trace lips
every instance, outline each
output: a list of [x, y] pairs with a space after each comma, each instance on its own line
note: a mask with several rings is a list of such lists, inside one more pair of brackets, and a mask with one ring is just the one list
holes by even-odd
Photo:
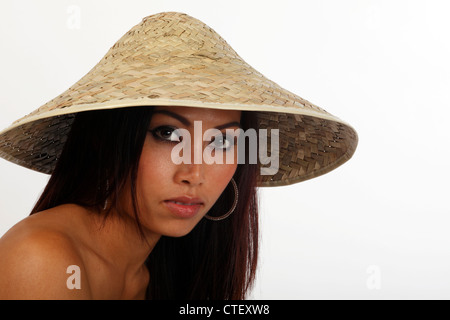
[[185, 218], [191, 218], [197, 215], [203, 203], [202, 199], [198, 198], [182, 197], [177, 197], [179, 198], [174, 198], [166, 200], [164, 202], [166, 206], [172, 213], [178, 217]]
[[183, 197], [179, 197], [166, 200], [164, 201], [168, 202], [172, 202], [177, 204], [186, 205], [199, 205], [205, 203], [199, 198], [192, 198], [184, 196]]
[[188, 205], [192, 206], [193, 205], [198, 205], [194, 203], [186, 203], [175, 201], [168, 201], [166, 202], [171, 202], [177, 204], [184, 205]]

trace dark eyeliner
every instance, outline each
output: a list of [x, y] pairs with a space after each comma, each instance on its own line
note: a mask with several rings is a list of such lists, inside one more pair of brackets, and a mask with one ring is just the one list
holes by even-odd
[[154, 129], [148, 131], [156, 138], [156, 139], [162, 142], [169, 143], [179, 143], [179, 141], [171, 141], [164, 138], [160, 136], [159, 132], [164, 129], [168, 129], [172, 130], [172, 132], [176, 130], [176, 128], [171, 126], [163, 125], [164, 126], [159, 126]]

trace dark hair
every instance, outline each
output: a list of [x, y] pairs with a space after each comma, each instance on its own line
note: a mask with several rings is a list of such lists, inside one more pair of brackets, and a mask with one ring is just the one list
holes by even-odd
[[[260, 164], [250, 164], [246, 153], [245, 163], [239, 164], [234, 175], [239, 191], [239, 201], [232, 215], [226, 219], [218, 222], [202, 219], [188, 235], [177, 238], [162, 236], [147, 259], [147, 264], [151, 277], [146, 296], [151, 299], [244, 299], [254, 281], [258, 257], [258, 204], [256, 183]], [[102, 209], [107, 198], [111, 206], [116, 206], [120, 195], [129, 181], [131, 195], [137, 226], [142, 233], [136, 197], [136, 182], [140, 156], [152, 115], [152, 107], [133, 107], [77, 113], [57, 164], [42, 194], [30, 214], [33, 214], [63, 204], [72, 203], [92, 209], [107, 217], [110, 211]], [[229, 185], [209, 212], [209, 216], [219, 216], [228, 211], [234, 199], [234, 193]], [[258, 132], [256, 114], [250, 111], [242, 111], [241, 124], [243, 131], [252, 128]], [[245, 148], [247, 154], [249, 148]]]

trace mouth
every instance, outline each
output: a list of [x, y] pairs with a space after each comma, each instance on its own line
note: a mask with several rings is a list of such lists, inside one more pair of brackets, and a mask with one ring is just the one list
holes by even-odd
[[180, 205], [185, 205], [190, 206], [199, 205], [202, 203], [186, 203], [175, 201], [167, 200], [164, 202], [169, 202], [174, 203]]
[[179, 197], [166, 200], [164, 201], [166, 202], [170, 202], [181, 205], [200, 205], [204, 204], [203, 200], [199, 198], [192, 198], [185, 196], [181, 197]]
[[178, 218], [189, 219], [187, 218], [192, 218], [197, 215], [203, 204], [199, 203], [185, 203], [177, 201], [167, 200], [168, 201], [164, 201], [165, 205], [173, 215], [174, 215]]
[[192, 198], [184, 196], [182, 197], [174, 198], [166, 200], [164, 202], [166, 206], [175, 216], [183, 218], [192, 218], [197, 214], [204, 203], [201, 198]]

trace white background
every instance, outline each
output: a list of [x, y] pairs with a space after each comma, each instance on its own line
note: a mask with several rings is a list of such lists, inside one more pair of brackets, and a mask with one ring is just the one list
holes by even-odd
[[[391, 1], [347, 0], [297, 1], [189, 0], [96, 1], [64, 0], [44, 1], [2, 0], [0, 6], [0, 125], [1, 129], [63, 92], [92, 68], [118, 39], [146, 16], [164, 11], [180, 11], [199, 19], [214, 29], [250, 64], [270, 79], [352, 124], [359, 134], [359, 144], [353, 159], [327, 175], [295, 185], [260, 190], [262, 243], [257, 283], [250, 297], [255, 299], [450, 299], [450, 207], [448, 200], [450, 175], [447, 167], [450, 155], [448, 123], [450, 96], [450, 6], [448, 1]], [[46, 184], [48, 177], [0, 159], [0, 235], [28, 214]], [[79, 29], [73, 19], [74, 9], [79, 11]]]

